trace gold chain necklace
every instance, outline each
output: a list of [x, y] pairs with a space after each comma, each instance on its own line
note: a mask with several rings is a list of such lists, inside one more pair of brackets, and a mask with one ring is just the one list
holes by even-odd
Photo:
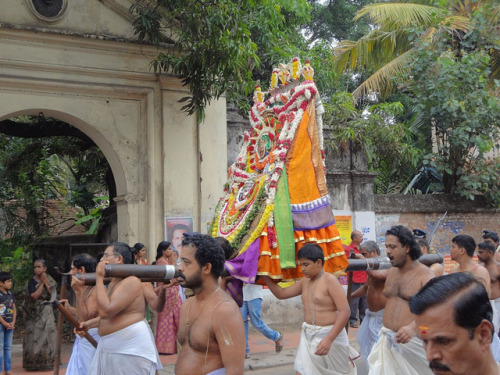
[[192, 325], [202, 313], [206, 305], [209, 301], [215, 294], [219, 289], [220, 291], [220, 287], [217, 287], [217, 288], [206, 300], [203, 304], [203, 305], [200, 311], [196, 316], [191, 323], [188, 323], [189, 314], [191, 305], [192, 303], [189, 304], [187, 308], [186, 321], [186, 326], [188, 327]]
[[[319, 281], [324, 274], [324, 272], [323, 272], [317, 277], [316, 281], [317, 280], [312, 293], [310, 300], [312, 301], [313, 307], [311, 315], [312, 315], [312, 325], [315, 325], [315, 314], [316, 316], [315, 308], [315, 292], [316, 288], [319, 283]], [[308, 285], [307, 288], [307, 293], [309, 296], [309, 288], [312, 280], [311, 280]], [[309, 310], [311, 313], [311, 304], [309, 300]]]

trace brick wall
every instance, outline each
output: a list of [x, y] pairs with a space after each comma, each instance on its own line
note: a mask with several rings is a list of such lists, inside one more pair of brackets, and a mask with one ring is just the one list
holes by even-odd
[[470, 235], [478, 242], [482, 242], [482, 230], [487, 229], [500, 233], [500, 210], [489, 207], [480, 199], [473, 201], [468, 201], [445, 195], [375, 195], [376, 226], [377, 242], [383, 246], [385, 235], [385, 231], [393, 225], [400, 224], [413, 229], [417, 228], [425, 230], [429, 236], [437, 221], [447, 212], [445, 219], [438, 227], [430, 247], [443, 254], [448, 254], [451, 247], [451, 240], [455, 235], [462, 234]]

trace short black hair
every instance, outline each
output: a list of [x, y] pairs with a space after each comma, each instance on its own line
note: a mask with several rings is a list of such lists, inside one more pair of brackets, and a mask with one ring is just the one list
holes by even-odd
[[216, 243], [215, 239], [208, 235], [204, 235], [199, 233], [184, 233], [183, 235], [182, 246], [191, 246], [196, 247], [195, 258], [201, 268], [208, 263], [212, 264], [211, 272], [212, 276], [216, 279], [221, 276], [224, 269], [225, 258], [223, 249]]
[[475, 329], [483, 320], [487, 320], [492, 324], [493, 314], [492, 307], [484, 285], [469, 272], [458, 272], [452, 274], [436, 277], [432, 279], [420, 289], [418, 293], [411, 297], [409, 301], [410, 311], [414, 314], [419, 315], [429, 308], [444, 302], [460, 293], [460, 297], [453, 303], [454, 317], [455, 324], [461, 327], [469, 330], [469, 338], [473, 338]]
[[488, 251], [492, 253], [495, 253], [496, 250], [494, 245], [490, 242], [485, 242], [487, 241], [480, 243], [477, 245], [478, 249], [480, 249]]
[[476, 247], [476, 243], [474, 239], [471, 236], [467, 235], [458, 235], [452, 238], [452, 243], [455, 243], [457, 246], [465, 249], [468, 256], [473, 257]]
[[156, 260], [157, 260], [163, 256], [163, 251], [167, 249], [171, 246], [171, 242], [167, 241], [162, 241], [158, 244], [157, 249]]
[[411, 231], [407, 227], [400, 225], [391, 227], [386, 233], [386, 236], [391, 235], [396, 236], [403, 247], [408, 245], [410, 249], [409, 253], [411, 260], [417, 260], [423, 254], [413, 235]]
[[225, 255], [225, 259], [227, 260], [231, 259], [234, 253], [235, 253], [235, 249], [231, 246], [230, 242], [225, 238], [220, 236], [214, 238], [216, 243], [223, 249]]
[[76, 254], [72, 259], [72, 262], [74, 266], [74, 267], [79, 268], [84, 267], [86, 273], [93, 273], [96, 271], [97, 263], [96, 259], [90, 255], [86, 253]]
[[324, 253], [322, 248], [318, 244], [312, 243], [310, 243], [305, 245], [298, 251], [297, 256], [298, 259], [307, 259], [312, 261], [315, 262], [319, 259], [321, 260], [322, 264], [324, 264]]
[[482, 238], [485, 239], [490, 239], [494, 242], [498, 244], [500, 241], [498, 234], [495, 232], [487, 230], [483, 230], [483, 234]]
[[13, 279], [12, 274], [9, 272], [3, 271], [1, 272], [0, 273], [0, 282], [5, 282]]
[[132, 251], [132, 250], [128, 244], [121, 242], [114, 242], [109, 245], [109, 246], [113, 247], [113, 250], [114, 254], [121, 255], [123, 259], [123, 263], [126, 264], [134, 264], [134, 257]]

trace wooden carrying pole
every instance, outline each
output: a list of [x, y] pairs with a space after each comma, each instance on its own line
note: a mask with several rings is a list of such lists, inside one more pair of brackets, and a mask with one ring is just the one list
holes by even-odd
[[[57, 332], [56, 351], [54, 359], [54, 370], [53, 375], [59, 375], [59, 369], [61, 361], [61, 356], [62, 334], [62, 329], [63, 317], [61, 313], [59, 313], [57, 323]], [[65, 299], [67, 290], [67, 275], [62, 275], [61, 286], [60, 299]]]
[[[52, 302], [54, 306], [58, 309], [61, 314], [65, 316], [70, 323], [76, 328], [79, 330], [80, 326], [79, 322], [75, 319], [71, 313], [65, 309], [63, 305], [57, 300], [56, 300]], [[87, 332], [86, 331], [84, 337], [95, 347], [97, 347], [97, 343], [93, 337]]]

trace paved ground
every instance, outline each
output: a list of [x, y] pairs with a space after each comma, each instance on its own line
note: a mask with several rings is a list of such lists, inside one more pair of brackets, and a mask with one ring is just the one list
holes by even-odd
[[[271, 327], [282, 331], [284, 335], [284, 349], [280, 354], [275, 353], [274, 342], [267, 339], [258, 332], [251, 329], [249, 337], [250, 352], [250, 358], [245, 360], [245, 374], [261, 373], [262, 369], [274, 367], [278, 370], [282, 366], [287, 369], [292, 367], [288, 367], [293, 363], [300, 336], [300, 327], [296, 327]], [[46, 371], [25, 371], [22, 367], [22, 344], [14, 344], [13, 348], [12, 365], [14, 374], [37, 374], [52, 375], [54, 370]], [[173, 375], [175, 363], [178, 355], [159, 355], [164, 368], [158, 373], [161, 375]], [[62, 365], [61, 363], [59, 374], [64, 375], [66, 371], [66, 367], [71, 353], [72, 347], [72, 343], [67, 343], [62, 346]], [[359, 348], [355, 338], [357, 330], [350, 328], [348, 334], [352, 347], [359, 351]], [[358, 375], [363, 375], [367, 373], [362, 360], [356, 361], [358, 365]], [[275, 375], [282, 373], [280, 369]]]

